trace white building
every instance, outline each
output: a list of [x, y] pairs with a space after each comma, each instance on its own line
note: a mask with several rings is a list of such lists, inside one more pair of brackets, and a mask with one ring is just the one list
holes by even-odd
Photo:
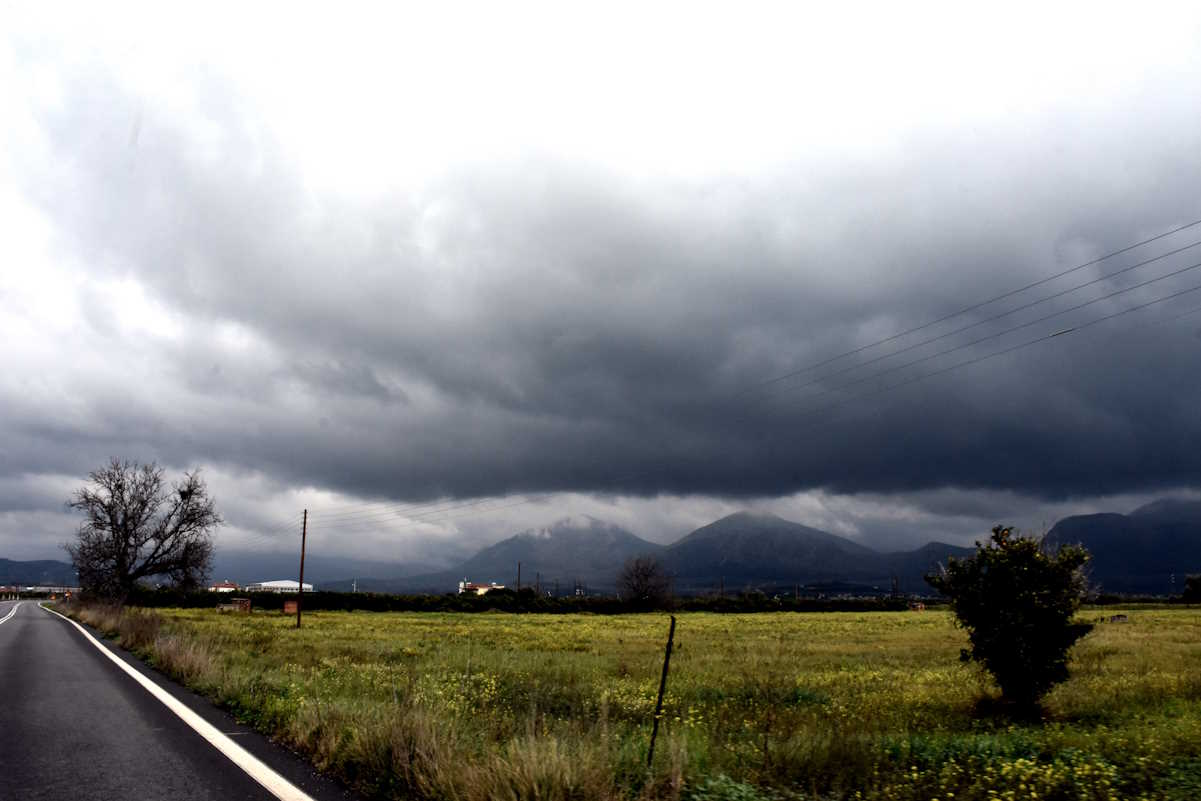
[[504, 589], [504, 585], [498, 584], [494, 582], [487, 584], [469, 582], [465, 579], [459, 583], [458, 594], [468, 594], [485, 595], [489, 590], [500, 589]]
[[[294, 580], [273, 580], [270, 581], [251, 583], [245, 586], [243, 590], [248, 592], [295, 593], [299, 591], [299, 583]], [[305, 583], [303, 586], [303, 592], [313, 592], [313, 584]]]

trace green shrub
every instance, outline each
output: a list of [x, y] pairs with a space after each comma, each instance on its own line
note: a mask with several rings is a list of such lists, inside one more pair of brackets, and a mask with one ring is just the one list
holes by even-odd
[[936, 590], [948, 597], [959, 624], [968, 631], [971, 647], [960, 652], [962, 661], [978, 661], [993, 675], [1006, 701], [1022, 709], [1031, 709], [1056, 684], [1068, 679], [1068, 650], [1093, 627], [1072, 620], [1085, 595], [1087, 582], [1082, 570], [1090, 556], [1082, 546], [1066, 545], [1051, 553], [1037, 540], [1013, 536], [1013, 528], [996, 526], [988, 543], [977, 543], [976, 555], [962, 560], [950, 558], [945, 570], [926, 579]]

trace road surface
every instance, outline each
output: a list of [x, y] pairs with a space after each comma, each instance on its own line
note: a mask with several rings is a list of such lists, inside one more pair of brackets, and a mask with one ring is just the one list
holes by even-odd
[[[35, 799], [169, 799], [173, 801], [255, 799], [273, 800], [280, 797], [253, 779], [118, 666], [74, 626], [31, 602], [0, 601], [0, 742], [0, 801]], [[316, 775], [304, 762], [237, 723], [207, 702], [159, 676], [106, 643], [105, 648], [202, 717], [308, 797], [318, 801], [353, 798], [335, 784]]]

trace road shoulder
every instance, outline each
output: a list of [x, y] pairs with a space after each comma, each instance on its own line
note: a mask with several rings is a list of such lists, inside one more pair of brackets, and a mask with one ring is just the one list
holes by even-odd
[[[300, 755], [271, 740], [264, 735], [239, 722], [230, 714], [209, 700], [169, 678], [105, 637], [103, 633], [81, 622], [55, 617], [65, 626], [71, 629], [74, 636], [83, 637], [70, 623], [76, 622], [103, 648], [127, 666], [235, 742], [239, 746], [289, 782], [317, 801], [358, 801], [361, 797], [331, 778], [322, 774]], [[230, 769], [239, 769], [231, 760]], [[53, 610], [43, 607], [43, 611], [48, 614]]]

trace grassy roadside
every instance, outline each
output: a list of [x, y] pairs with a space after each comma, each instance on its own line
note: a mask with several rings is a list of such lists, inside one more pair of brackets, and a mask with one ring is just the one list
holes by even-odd
[[307, 616], [301, 632], [280, 615], [222, 616], [208, 610], [125, 611], [82, 607], [73, 615], [115, 636], [130, 650], [372, 797], [433, 799], [633, 799], [933, 798], [1192, 799], [1201, 795], [1201, 610], [1129, 610], [1130, 623], [1102, 625], [1077, 648], [1073, 680], [1050, 696], [1046, 724], [1026, 727], [978, 714], [984, 677], [956, 661], [964, 638], [945, 613], [681, 614], [661, 742], [650, 774], [643, 763], [667, 624], [663, 615], [622, 616], [319, 612]]

